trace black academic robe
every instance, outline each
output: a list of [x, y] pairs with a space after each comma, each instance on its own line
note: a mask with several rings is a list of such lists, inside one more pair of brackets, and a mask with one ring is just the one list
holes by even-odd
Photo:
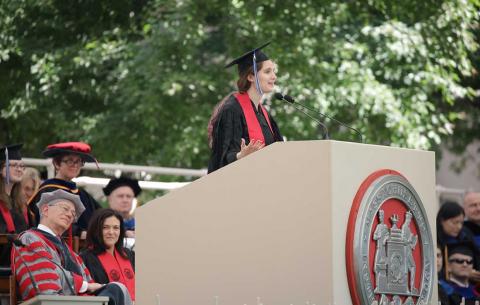
[[[241, 149], [241, 138], [245, 139], [246, 145], [250, 142], [246, 120], [242, 108], [233, 94], [226, 101], [219, 111], [216, 122], [214, 122], [213, 131], [212, 155], [208, 167], [208, 172], [210, 173], [224, 166], [237, 160], [236, 155]], [[261, 109], [256, 109], [252, 101], [252, 106], [254, 109], [262, 130], [266, 146], [278, 141], [284, 141], [277, 124], [270, 114], [268, 114], [272, 129], [271, 131]]]
[[[95, 282], [102, 284], [106, 284], [110, 282], [108, 276], [96, 254], [95, 255], [91, 249], [88, 249], [81, 252], [80, 255]], [[125, 251], [134, 271], [135, 271], [135, 252], [129, 249], [124, 248]]]
[[[10, 213], [15, 227], [15, 232], [7, 232], [7, 225], [2, 213], [0, 213], [0, 233], [3, 234], [10, 233], [14, 233], [18, 234], [28, 229], [28, 227], [22, 215], [21, 215], [16, 211], [14, 209], [10, 209]], [[11, 245], [0, 245], [0, 266], [10, 266], [10, 259]], [[4, 203], [0, 201], [0, 204], [5, 205]]]
[[[10, 212], [12, 216], [12, 219], [14, 223], [15, 227], [15, 231], [14, 233], [20, 233], [28, 229], [28, 226], [22, 214], [21, 216], [16, 210], [10, 208]], [[12, 233], [14, 232], [7, 232], [7, 227], [5, 219], [4, 219], [2, 214], [0, 212], [0, 233], [3, 234], [8, 233]], [[4, 202], [0, 202], [1, 205]]]
[[41, 185], [39, 189], [29, 202], [29, 208], [35, 216], [35, 220], [38, 225], [40, 218], [39, 211], [36, 204], [40, 199], [42, 193], [56, 191], [54, 190], [65, 188], [71, 191], [71, 192], [79, 195], [80, 199], [84, 206], [85, 210], [80, 217], [77, 222], [73, 224], [73, 235], [79, 236], [82, 231], [86, 231], [88, 227], [89, 222], [95, 210], [101, 208], [100, 204], [87, 192], [85, 190], [77, 188], [76, 183], [70, 181], [66, 181], [61, 179], [54, 178], [45, 180]]
[[473, 234], [476, 246], [480, 248], [480, 225], [477, 224], [471, 221], [468, 221], [468, 220], [464, 222], [464, 226], [469, 229], [472, 233]]

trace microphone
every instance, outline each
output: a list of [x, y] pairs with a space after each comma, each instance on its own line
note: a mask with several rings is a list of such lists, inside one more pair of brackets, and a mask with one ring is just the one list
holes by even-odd
[[[37, 282], [36, 282], [32, 273], [29, 267], [25, 262], [22, 252], [18, 249], [21, 247], [27, 247], [20, 240], [15, 238], [14, 235], [13, 235], [8, 234], [7, 237], [8, 241], [10, 241], [14, 247], [14, 249], [18, 254], [18, 256], [21, 261], [25, 267], [27, 271], [28, 275], [37, 295], [40, 295], [40, 291]], [[12, 263], [12, 267], [13, 266], [15, 265], [13, 255], [11, 259]], [[12, 274], [15, 278], [15, 268], [12, 268]]]
[[[317, 113], [322, 116], [336, 122], [341, 125], [349, 129], [354, 131], [359, 136], [361, 144], [362, 142], [363, 144], [363, 137], [360, 131], [359, 130], [336, 119], [335, 118], [323, 113], [319, 112], [312, 108], [294, 101], [296, 100], [294, 98], [288, 95], [283, 95], [280, 93], [275, 93], [275, 96], [277, 99], [284, 100], [294, 105], [297, 104], [306, 109], [313, 112]], [[276, 96], [278, 95], [279, 97]]]
[[301, 112], [308, 117], [314, 121], [319, 125], [321, 126], [324, 131], [323, 138], [328, 140], [329, 138], [328, 128], [321, 121], [316, 118], [312, 116], [302, 108], [309, 110], [309, 109], [300, 104], [294, 102], [293, 98], [291, 96], [285, 95], [285, 96], [278, 92], [274, 94], [274, 97], [279, 100], [285, 101], [291, 104], [297, 110]]

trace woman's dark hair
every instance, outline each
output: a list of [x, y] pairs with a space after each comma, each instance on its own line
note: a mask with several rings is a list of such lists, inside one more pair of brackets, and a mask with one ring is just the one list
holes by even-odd
[[5, 167], [5, 161], [0, 161], [0, 200], [0, 204], [2, 204], [9, 209], [12, 207], [12, 204], [10, 196], [6, 193], [5, 186], [5, 180], [2, 174], [1, 173], [2, 172], [4, 167]]
[[21, 182], [14, 184], [11, 191], [12, 207], [19, 215], [22, 215], [24, 206], [28, 212], [28, 205], [27, 207], [25, 202], [24, 204], [23, 198]]
[[122, 216], [117, 212], [109, 208], [100, 209], [95, 212], [90, 220], [86, 239], [88, 249], [92, 249], [93, 253], [97, 255], [102, 253], [106, 251], [106, 247], [103, 238], [103, 226], [106, 219], [114, 216], [119, 220], [120, 224], [120, 232], [118, 240], [115, 244], [115, 248], [122, 257], [127, 258], [127, 256], [123, 249], [123, 245], [125, 234], [125, 229]]
[[58, 154], [54, 156], [53, 155], [52, 162], [54, 166], [60, 166], [62, 159], [67, 155], [65, 154]]
[[213, 146], [213, 130], [218, 118], [219, 111], [223, 108], [223, 106], [227, 100], [234, 92], [231, 92], [220, 101], [214, 108], [212, 112], [212, 114], [207, 127], [208, 139], [208, 143], [210, 148], [214, 147]]
[[[233, 93], [233, 91], [226, 96], [215, 106], [210, 119], [207, 126], [208, 140], [209, 147], [212, 148], [213, 144], [213, 130], [215, 125], [217, 121], [218, 115], [223, 106], [228, 99]], [[248, 80], [248, 76], [254, 74], [253, 65], [243, 72], [239, 71], [239, 79], [237, 80], [237, 84], [238, 92], [244, 93], [251, 87], [252, 83]], [[263, 66], [263, 62], [259, 62], [257, 65], [257, 71], [261, 70]]]
[[456, 217], [460, 215], [465, 215], [462, 206], [455, 202], [448, 201], [444, 203], [443, 203], [438, 212], [436, 219], [437, 234], [438, 240], [443, 246], [444, 242], [444, 240], [446, 236], [446, 234], [443, 229], [442, 224], [443, 221]]
[[[252, 65], [251, 67], [250, 67], [243, 72], [239, 71], [239, 78], [237, 81], [237, 86], [238, 90], [240, 93], [244, 93], [249, 89], [252, 84], [248, 79], [248, 76], [254, 74], [254, 70]], [[263, 66], [263, 62], [261, 62], [257, 64], [257, 71], [261, 70]]]

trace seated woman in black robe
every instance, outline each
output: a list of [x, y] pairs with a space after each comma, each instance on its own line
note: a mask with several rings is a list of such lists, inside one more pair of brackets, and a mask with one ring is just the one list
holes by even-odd
[[215, 108], [208, 125], [209, 143], [212, 150], [212, 155], [208, 167], [208, 172], [210, 173], [224, 166], [259, 150], [265, 146], [283, 140], [277, 125], [273, 118], [268, 114], [262, 103], [264, 93], [269, 93], [273, 91], [276, 79], [275, 64], [261, 51], [268, 43], [247, 53], [234, 60], [226, 66], [227, 68], [234, 65], [238, 65], [239, 78], [237, 82], [238, 92], [228, 95]]
[[[15, 207], [15, 199], [12, 191], [20, 182], [24, 173], [25, 165], [23, 164], [20, 150], [23, 144], [17, 144], [15, 145], [10, 145], [0, 148], [0, 226], [0, 234], [16, 234], [28, 229], [27, 224], [22, 214], [18, 213]], [[11, 245], [0, 245], [0, 266], [1, 267], [0, 273], [6, 272], [9, 273]]]
[[87, 234], [87, 249], [80, 254], [86, 266], [95, 282], [105, 284], [112, 282], [121, 282], [126, 286], [132, 299], [135, 300], [135, 253], [127, 248], [123, 247], [123, 242], [125, 234], [125, 230], [122, 217], [119, 213], [111, 209], [101, 209], [96, 211], [91, 219]]

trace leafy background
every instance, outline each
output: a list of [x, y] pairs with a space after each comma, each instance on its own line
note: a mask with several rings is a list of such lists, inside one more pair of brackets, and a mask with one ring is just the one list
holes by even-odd
[[[39, 158], [45, 145], [59, 141], [81, 140], [90, 143], [99, 161], [190, 168], [206, 168], [209, 156], [206, 127], [212, 108], [224, 96], [235, 89], [236, 71], [222, 68], [228, 60], [266, 41], [273, 41], [265, 51], [279, 65], [279, 90], [296, 97], [298, 101], [347, 123], [360, 130], [366, 143], [435, 150], [445, 147], [458, 153], [479, 136], [480, 92], [479, 69], [479, 0], [421, 1], [411, 0], [327, 1], [323, 0], [285, 1], [195, 0], [101, 0], [18, 0], [0, 1], [0, 143], [25, 142], [25, 155]], [[321, 131], [313, 122], [284, 103], [266, 100], [287, 140], [321, 139]], [[327, 120], [332, 139], [358, 141], [355, 133]]]

